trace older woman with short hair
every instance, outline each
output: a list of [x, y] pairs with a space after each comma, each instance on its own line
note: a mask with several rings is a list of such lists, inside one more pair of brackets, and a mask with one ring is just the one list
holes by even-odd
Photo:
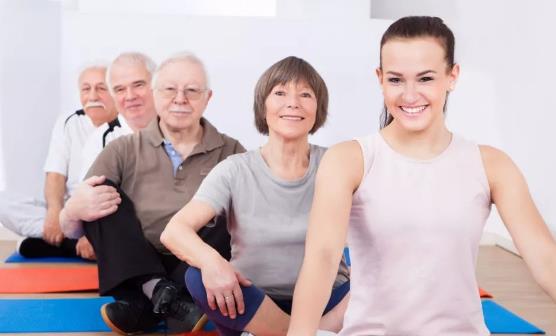
[[[315, 177], [318, 165], [326, 149], [308, 142], [308, 135], [317, 131], [327, 120], [328, 91], [322, 78], [309, 63], [297, 57], [287, 57], [270, 67], [260, 78], [255, 89], [255, 124], [260, 133], [268, 135], [268, 141], [258, 149], [230, 157], [216, 166], [208, 175], [191, 201], [173, 217], [161, 237], [161, 241], [178, 257], [192, 266], [186, 274], [186, 284], [196, 302], [224, 335], [239, 335], [243, 330], [259, 335], [285, 335], [288, 326], [294, 287], [303, 258], [309, 211], [312, 203]], [[335, 284], [321, 323], [321, 329], [336, 330], [340, 328], [349, 290], [348, 268], [343, 260], [338, 266]], [[232, 256], [229, 262], [198, 237], [197, 231], [212, 223], [212, 218], [223, 214], [229, 218], [228, 227], [231, 237]]]

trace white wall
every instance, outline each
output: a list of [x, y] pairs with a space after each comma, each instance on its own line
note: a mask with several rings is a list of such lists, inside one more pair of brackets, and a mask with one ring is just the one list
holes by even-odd
[[55, 118], [60, 112], [59, 94], [60, 90], [60, 3], [38, 0], [0, 0], [0, 48], [1, 52], [0, 75], [0, 146], [3, 159], [0, 163], [0, 170], [4, 174], [1, 180], [8, 191], [29, 195], [42, 195], [43, 175], [42, 169], [51, 129]]
[[[3, 89], [0, 94], [2, 116], [1, 133], [8, 191], [21, 194], [41, 195], [43, 180], [42, 168], [52, 125], [59, 114], [69, 114], [79, 107], [76, 85], [77, 72], [82, 64], [91, 60], [111, 59], [122, 51], [137, 50], [145, 52], [158, 61], [171, 54], [184, 49], [192, 50], [205, 60], [215, 94], [205, 114], [220, 130], [237, 138], [249, 149], [263, 144], [264, 138], [257, 134], [253, 125], [252, 100], [255, 82], [265, 69], [285, 56], [296, 55], [309, 61], [324, 77], [330, 89], [330, 111], [328, 124], [314, 136], [312, 142], [327, 145], [376, 130], [381, 97], [373, 72], [378, 62], [378, 40], [389, 22], [382, 20], [368, 20], [369, 4], [367, 0], [355, 0], [337, 12], [335, 0], [277, 1], [276, 6], [277, 17], [245, 17], [191, 16], [180, 14], [168, 14], [164, 10], [154, 13], [138, 10], [123, 15], [119, 6], [112, 9], [108, 1], [71, 0], [55, 1], [27, 0], [19, 1], [1, 0], [0, 12], [8, 19], [2, 20], [0, 30], [4, 31], [2, 42], [2, 67], [7, 70], [0, 75]], [[173, 7], [177, 1], [167, 0], [161, 3]]]
[[[62, 16], [62, 54], [61, 93], [62, 111], [72, 110], [77, 103], [74, 87], [75, 71], [84, 60], [103, 58], [112, 59], [117, 53], [127, 50], [139, 50], [151, 55], [157, 62], [181, 49], [193, 50], [206, 62], [214, 94], [205, 115], [222, 131], [237, 138], [248, 148], [254, 148], [262, 144], [264, 139], [255, 131], [252, 112], [253, 90], [258, 78], [267, 67], [284, 57], [294, 55], [307, 59], [321, 73], [328, 85], [331, 94], [329, 121], [325, 127], [316, 134], [312, 141], [327, 145], [358, 135], [365, 134], [377, 129], [381, 96], [374, 74], [374, 69], [378, 63], [378, 41], [388, 22], [383, 20], [370, 20], [366, 14], [354, 19], [345, 15], [339, 18], [342, 24], [330, 24], [330, 11], [323, 11], [323, 17], [298, 18], [305, 11], [297, 11], [294, 18], [288, 17], [210, 17], [158, 14], [131, 14], [123, 16], [119, 13], [98, 13], [91, 11], [65, 10]], [[279, 11], [284, 12], [284, 7], [278, 7]]]
[[[191, 49], [206, 61], [215, 93], [206, 115], [223, 131], [238, 138], [250, 149], [264, 141], [254, 130], [252, 118], [252, 93], [255, 82], [264, 69], [282, 57], [293, 54], [306, 58], [320, 71], [329, 86], [331, 98], [329, 123], [311, 140], [324, 145], [376, 130], [381, 101], [380, 91], [374, 77], [374, 69], [378, 63], [378, 43], [380, 35], [392, 20], [407, 14], [430, 14], [443, 16], [456, 34], [456, 55], [462, 66], [462, 73], [457, 89], [450, 97], [448, 124], [455, 131], [478, 142], [494, 145], [508, 152], [524, 172], [535, 200], [548, 224], [556, 231], [556, 210], [552, 205], [556, 200], [556, 159], [552, 145], [556, 143], [553, 130], [556, 118], [552, 101], [556, 71], [551, 65], [556, 55], [553, 33], [556, 29], [556, 23], [552, 18], [556, 5], [549, 1], [523, 2], [495, 0], [484, 2], [457, 0], [371, 0], [359, 0], [339, 2], [332, 0], [277, 0], [276, 17], [218, 17], [157, 13], [114, 13], [90, 10], [98, 2], [86, 0], [76, 1], [0, 0], [0, 113], [0, 188], [3, 180], [9, 190], [38, 194], [42, 188], [42, 166], [51, 127], [57, 114], [72, 112], [78, 105], [75, 80], [80, 64], [92, 59], [110, 59], [123, 50], [140, 50], [152, 55], [157, 61], [178, 50]], [[489, 220], [487, 231], [509, 237], [496, 215]], [[5, 167], [5, 180], [2, 179], [2, 163]], [[80, 11], [80, 4], [88, 6], [86, 11]], [[369, 21], [369, 12], [375, 19]]]
[[[5, 178], [4, 157], [3, 145], [2, 143], [4, 138], [0, 135], [0, 192], [5, 189]], [[4, 129], [3, 128], [3, 102], [2, 95], [3, 90], [2, 86], [4, 81], [0, 80], [0, 130]], [[4, 65], [3, 57], [3, 53], [0, 51], [0, 74], [2, 74]], [[0, 26], [0, 44], [5, 40], [4, 34], [5, 34], [3, 27], [4, 26]], [[5, 15], [5, 11], [0, 10], [0, 22], [4, 22], [6, 20]], [[0, 9], [3, 9], [3, 5], [0, 1]]]

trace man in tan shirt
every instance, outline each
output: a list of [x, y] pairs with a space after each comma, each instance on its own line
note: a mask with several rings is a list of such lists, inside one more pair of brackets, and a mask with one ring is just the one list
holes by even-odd
[[[167, 251], [159, 241], [160, 234], [171, 217], [189, 201], [206, 175], [216, 164], [232, 154], [245, 151], [238, 141], [218, 132], [202, 115], [212, 95], [203, 63], [193, 55], [184, 53], [167, 59], [156, 70], [152, 83], [153, 92], [158, 118], [144, 129], [134, 134], [119, 138], [109, 143], [93, 164], [87, 175], [88, 179], [83, 183], [68, 202], [61, 214], [62, 227], [68, 236], [75, 237], [85, 234], [93, 245], [98, 259], [100, 294], [114, 296], [117, 300], [100, 308], [102, 317], [113, 330], [122, 333], [135, 333], [149, 330], [156, 326], [161, 319], [169, 317], [179, 325], [171, 331], [193, 330], [199, 327], [202, 315], [183, 286], [186, 265]], [[223, 255], [229, 257], [229, 237], [224, 224], [206, 227], [200, 235]]]

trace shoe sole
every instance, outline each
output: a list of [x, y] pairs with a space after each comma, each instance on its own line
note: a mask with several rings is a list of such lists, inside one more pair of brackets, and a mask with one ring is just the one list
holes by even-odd
[[[108, 316], [106, 312], [106, 306], [109, 304], [107, 303], [102, 306], [100, 310], [102, 319], [108, 326], [111, 330], [122, 335], [135, 335], [142, 334], [144, 331], [140, 331], [132, 333], [128, 333], [123, 331], [114, 325]], [[208, 321], [208, 317], [205, 313], [201, 317], [193, 327], [190, 332], [202, 331], [204, 327]]]
[[109, 304], [107, 303], [102, 306], [100, 310], [102, 319], [108, 326], [111, 330], [119, 334], [124, 335], [137, 335], [142, 333], [142, 331], [140, 331], [133, 333], [128, 333], [123, 331], [114, 325], [113, 323], [108, 316], [106, 312], [106, 306]]
[[208, 321], [208, 316], [205, 314], [204, 313], [201, 317], [193, 327], [191, 331], [192, 332], [202, 331], [203, 327], [205, 326]]

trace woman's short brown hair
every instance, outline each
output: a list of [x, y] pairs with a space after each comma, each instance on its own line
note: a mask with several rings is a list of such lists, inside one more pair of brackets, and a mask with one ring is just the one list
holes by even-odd
[[315, 94], [317, 103], [317, 107], [315, 123], [309, 133], [313, 135], [325, 122], [327, 117], [328, 101], [328, 91], [325, 82], [315, 69], [309, 63], [302, 59], [293, 56], [289, 56], [279, 61], [266, 70], [259, 79], [255, 87], [254, 102], [255, 125], [257, 129], [261, 134], [268, 135], [269, 131], [266, 119], [266, 108], [265, 103], [266, 99], [272, 90], [276, 85], [284, 85], [290, 82], [294, 82], [305, 81], [311, 88]]

